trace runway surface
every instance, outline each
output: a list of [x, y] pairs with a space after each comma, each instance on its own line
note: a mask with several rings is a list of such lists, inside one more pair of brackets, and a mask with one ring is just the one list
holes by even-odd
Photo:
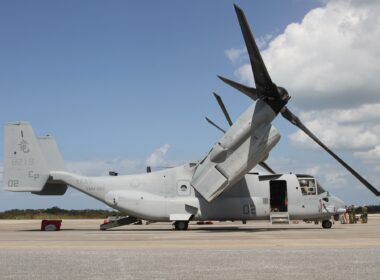
[[191, 224], [189, 231], [173, 231], [170, 224], [161, 223], [148, 225], [126, 226], [106, 231], [99, 231], [100, 220], [63, 220], [62, 230], [57, 232], [40, 232], [40, 220], [0, 220], [0, 279], [193, 279], [354, 279], [379, 279], [380, 271], [380, 216], [370, 216], [368, 224], [343, 225], [336, 222], [331, 230], [323, 230], [320, 225], [301, 223], [286, 225], [271, 225], [268, 221], [250, 222], [246, 225], [236, 222], [217, 222], [212, 225], [199, 225]]

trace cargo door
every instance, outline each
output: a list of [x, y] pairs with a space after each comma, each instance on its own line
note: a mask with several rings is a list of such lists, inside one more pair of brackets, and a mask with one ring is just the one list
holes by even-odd
[[288, 203], [287, 188], [287, 184], [285, 180], [273, 180], [271, 181], [270, 182], [270, 208], [271, 212], [288, 212]]

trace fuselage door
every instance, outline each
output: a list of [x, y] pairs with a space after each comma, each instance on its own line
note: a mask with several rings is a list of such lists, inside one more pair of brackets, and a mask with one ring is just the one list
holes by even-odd
[[271, 212], [288, 212], [288, 203], [287, 186], [287, 182], [284, 180], [271, 180], [270, 183], [270, 208]]

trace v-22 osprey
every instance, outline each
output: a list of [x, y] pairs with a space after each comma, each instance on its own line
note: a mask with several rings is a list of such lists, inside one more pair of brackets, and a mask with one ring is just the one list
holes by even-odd
[[303, 131], [341, 164], [375, 195], [379, 196], [380, 192], [318, 139], [286, 106], [290, 98], [287, 91], [272, 82], [259, 51], [243, 11], [235, 5], [236, 13], [249, 56], [256, 88], [249, 87], [220, 76], [221, 80], [246, 95], [254, 101], [231, 126], [203, 159], [198, 162], [154, 172], [135, 175], [91, 177], [83, 176], [67, 172], [55, 141], [52, 136], [36, 137], [30, 124], [26, 122], [9, 123], [5, 126], [4, 141], [4, 187], [6, 191], [21, 192], [30, 192], [37, 195], [63, 195], [70, 186], [128, 215], [130, 222], [140, 219], [152, 221], [172, 221], [176, 230], [187, 230], [189, 221], [210, 220], [222, 221], [229, 220], [252, 220], [299, 219], [313, 221], [322, 221], [323, 228], [330, 228], [332, 217], [344, 212], [344, 202], [324, 189], [313, 176], [298, 174], [279, 174], [261, 175], [250, 171], [258, 164], [264, 165], [270, 151], [280, 141], [280, 134], [271, 123], [279, 114]]

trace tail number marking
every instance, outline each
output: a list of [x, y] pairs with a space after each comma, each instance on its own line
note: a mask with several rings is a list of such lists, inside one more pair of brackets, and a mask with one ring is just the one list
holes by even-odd
[[19, 187], [19, 180], [15, 180], [9, 179], [7, 184], [9, 188], [18, 187]]
[[34, 165], [34, 158], [14, 158], [16, 159], [12, 159], [12, 166], [30, 166]]

